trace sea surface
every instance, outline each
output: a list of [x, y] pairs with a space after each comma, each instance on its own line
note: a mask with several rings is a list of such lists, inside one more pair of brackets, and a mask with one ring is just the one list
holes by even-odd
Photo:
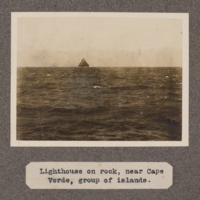
[[180, 141], [182, 134], [182, 69], [169, 67], [167, 68], [157, 67], [153, 68], [137, 67], [90, 67], [86, 68], [72, 67], [19, 67], [17, 73], [17, 140], [72, 140], [89, 141], [93, 140], [98, 141]]

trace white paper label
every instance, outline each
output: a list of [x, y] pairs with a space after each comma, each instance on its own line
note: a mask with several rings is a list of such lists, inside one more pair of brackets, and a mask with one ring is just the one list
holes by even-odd
[[173, 172], [172, 166], [167, 163], [161, 162], [30, 162], [26, 167], [26, 184], [32, 189], [168, 189], [172, 185], [173, 179]]

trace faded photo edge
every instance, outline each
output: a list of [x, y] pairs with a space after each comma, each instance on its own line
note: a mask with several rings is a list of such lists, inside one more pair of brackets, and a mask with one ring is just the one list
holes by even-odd
[[[12, 12], [11, 15], [11, 106], [11, 110], [10, 117], [11, 123], [10, 132], [10, 143], [11, 147], [168, 147], [189, 146], [189, 14], [187, 13], [83, 13], [31, 13], [25, 13]], [[180, 141], [74, 141], [54, 141], [56, 140], [48, 141], [33, 141], [17, 140], [17, 31], [17, 19], [20, 17], [46, 17], [57, 16], [61, 17], [68, 16], [82, 16], [80, 15], [89, 16], [125, 16], [123, 17], [132, 16], [136, 17], [165, 18], [177, 18], [182, 20], [182, 27], [183, 31], [182, 42], [182, 140]]]

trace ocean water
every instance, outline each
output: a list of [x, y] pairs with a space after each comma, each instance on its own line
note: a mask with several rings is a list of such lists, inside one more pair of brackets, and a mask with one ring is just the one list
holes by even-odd
[[25, 67], [18, 68], [17, 75], [17, 140], [72, 140], [89, 141], [93, 140], [100, 141], [176, 141], [181, 140], [182, 132], [182, 69], [169, 67], [168, 68], [122, 67], [91, 67], [87, 68], [69, 67], [62, 68], [50, 67]]

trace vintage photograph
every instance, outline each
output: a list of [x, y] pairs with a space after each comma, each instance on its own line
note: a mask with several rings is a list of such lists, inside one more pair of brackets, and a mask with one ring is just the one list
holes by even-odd
[[12, 37], [11, 96], [11, 146], [188, 146], [188, 141], [188, 54], [188, 14], [162, 13], [12, 13]]

